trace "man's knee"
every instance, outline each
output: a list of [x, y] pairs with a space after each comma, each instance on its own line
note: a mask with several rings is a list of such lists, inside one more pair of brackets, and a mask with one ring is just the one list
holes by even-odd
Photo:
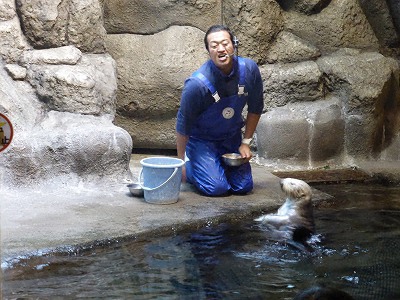
[[208, 196], [221, 196], [225, 195], [229, 192], [231, 188], [228, 182], [223, 180], [212, 180], [214, 181], [209, 181], [205, 183], [199, 183], [197, 184], [197, 188], [204, 194]]
[[231, 186], [232, 192], [236, 194], [246, 194], [253, 190], [253, 179], [250, 164], [246, 164], [241, 166], [240, 165], [239, 169], [232, 169], [228, 174], [228, 179]]
[[236, 186], [232, 186], [232, 193], [237, 194], [246, 194], [252, 191], [253, 189], [253, 181], [251, 180]]

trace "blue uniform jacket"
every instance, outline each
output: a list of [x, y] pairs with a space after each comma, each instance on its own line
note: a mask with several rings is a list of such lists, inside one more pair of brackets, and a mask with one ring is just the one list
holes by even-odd
[[[190, 76], [185, 82], [184, 88], [182, 94], [180, 107], [177, 116], [176, 131], [183, 135], [191, 135], [191, 131], [200, 115], [211, 105], [215, 102], [208, 88], [197, 79]], [[206, 77], [217, 90], [221, 98], [231, 96], [238, 93], [238, 85], [239, 77], [237, 57], [234, 57], [234, 67], [230, 75], [223, 74], [214, 64], [210, 59], [197, 70]], [[248, 95], [248, 112], [257, 114], [261, 114], [263, 109], [263, 89], [261, 76], [257, 64], [249, 58], [244, 58], [246, 69], [245, 90]]]

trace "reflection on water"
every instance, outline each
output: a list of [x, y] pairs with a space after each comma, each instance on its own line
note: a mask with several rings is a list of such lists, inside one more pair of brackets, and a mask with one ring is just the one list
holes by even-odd
[[89, 254], [64, 257], [60, 256], [39, 257], [24, 261], [13, 268], [4, 270], [3, 293], [4, 300], [19, 297], [46, 299], [62, 298], [155, 299], [292, 299], [297, 292], [317, 283], [321, 283], [344, 290], [357, 299], [400, 299], [400, 255], [398, 250], [400, 245], [400, 188], [356, 185], [324, 185], [316, 187], [335, 196], [334, 202], [318, 206], [315, 213], [318, 236], [314, 237], [315, 251], [310, 254], [302, 253], [286, 245], [266, 240], [262, 227], [250, 220], [234, 225], [228, 224], [210, 225], [196, 232], [181, 234], [177, 236], [121, 244], [109, 249], [98, 249]]

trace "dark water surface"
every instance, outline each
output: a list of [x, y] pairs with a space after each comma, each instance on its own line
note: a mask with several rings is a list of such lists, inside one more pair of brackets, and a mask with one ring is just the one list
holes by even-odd
[[315, 252], [309, 254], [303, 253], [289, 246], [266, 240], [264, 229], [251, 220], [246, 220], [239, 224], [212, 224], [196, 232], [184, 233], [170, 237], [124, 243], [105, 249], [98, 249], [82, 255], [39, 257], [23, 261], [12, 268], [3, 270], [3, 299], [74, 299], [78, 298], [111, 299], [292, 299], [299, 291], [315, 284], [323, 284], [344, 290], [356, 299], [377, 299], [388, 300], [400, 299], [400, 187], [391, 187], [349, 184], [345, 185], [321, 185], [315, 187], [336, 197], [331, 202], [319, 205], [315, 212], [317, 235], [314, 239]]

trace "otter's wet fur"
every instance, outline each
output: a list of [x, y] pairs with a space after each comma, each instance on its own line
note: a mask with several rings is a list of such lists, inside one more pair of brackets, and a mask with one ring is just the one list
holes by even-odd
[[[301, 180], [292, 178], [285, 178], [280, 180], [281, 190], [285, 193], [286, 197], [285, 203], [278, 209], [277, 213], [264, 215], [257, 218], [254, 220], [264, 224], [271, 232], [274, 239], [284, 240], [290, 243], [292, 241], [308, 247], [307, 241], [315, 231], [315, 226], [312, 201], [312, 192], [310, 186], [305, 182]], [[295, 243], [294, 245], [297, 249], [298, 248]]]

